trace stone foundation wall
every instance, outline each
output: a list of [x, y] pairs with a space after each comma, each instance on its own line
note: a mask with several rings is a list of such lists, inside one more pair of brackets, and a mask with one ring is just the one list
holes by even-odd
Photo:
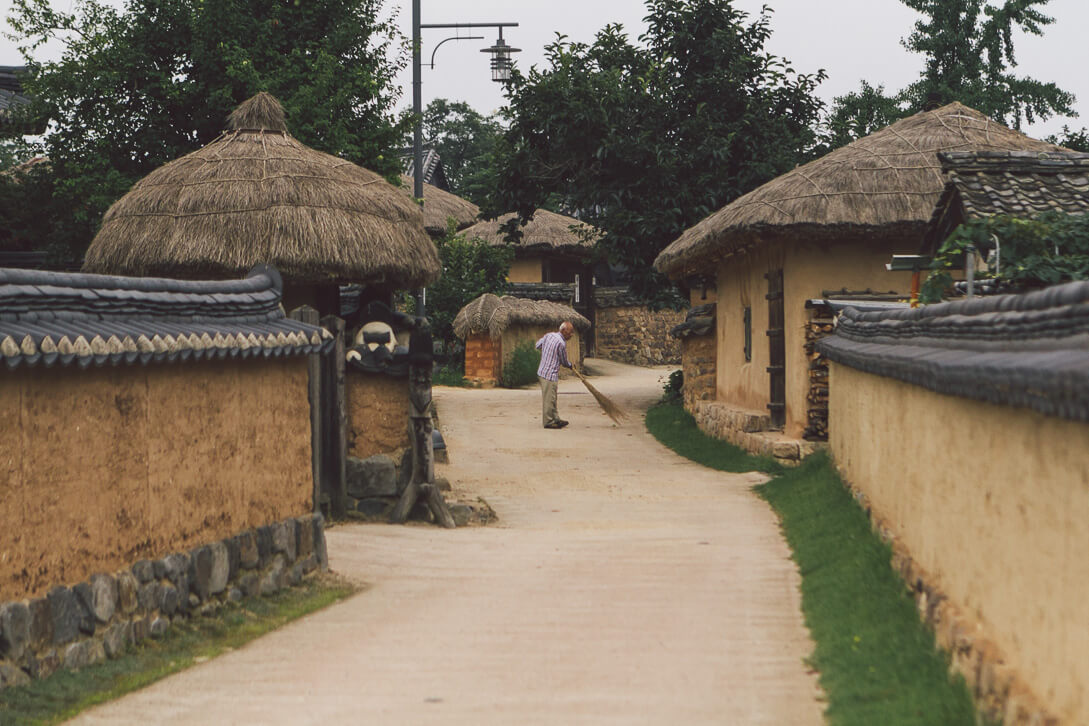
[[161, 637], [172, 625], [200, 615], [213, 614], [229, 602], [238, 602], [244, 597], [266, 595], [299, 583], [306, 574], [328, 567], [323, 521], [319, 513], [272, 523], [183, 552], [175, 552], [157, 560], [142, 560], [117, 572], [96, 574], [74, 586], [57, 585], [40, 597], [0, 604], [0, 688], [24, 684], [33, 679], [44, 678], [61, 668], [74, 670], [120, 655], [130, 645], [151, 637]]
[[703, 336], [694, 336], [684, 339], [682, 345], [682, 364], [684, 380], [683, 391], [684, 406], [687, 411], [694, 412], [698, 402], [715, 400], [716, 382], [716, 343], [713, 334]]
[[825, 444], [789, 438], [777, 431], [769, 431], [772, 425], [768, 414], [736, 408], [716, 401], [696, 401], [690, 411], [700, 429], [709, 436], [729, 442], [753, 454], [770, 456], [789, 466], [798, 464], [802, 459], [817, 450], [823, 448]]
[[498, 381], [501, 369], [501, 342], [494, 340], [486, 333], [469, 334], [465, 342], [465, 378], [482, 383], [493, 383]]
[[670, 329], [684, 320], [684, 311], [664, 310], [652, 312], [645, 307], [626, 306], [622, 307], [598, 307], [595, 313], [595, 353], [596, 357], [634, 365], [663, 365], [680, 363], [682, 358], [680, 342], [668, 334]]

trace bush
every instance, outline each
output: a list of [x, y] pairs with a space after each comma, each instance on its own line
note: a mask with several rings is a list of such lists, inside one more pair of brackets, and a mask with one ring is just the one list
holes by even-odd
[[663, 394], [661, 402], [667, 403], [680, 401], [683, 389], [683, 370], [679, 369], [669, 375], [663, 387]]
[[440, 366], [436, 366], [433, 372], [432, 381], [433, 385], [439, 385], [455, 387], [467, 387], [464, 375], [464, 367], [458, 362], [454, 361]]
[[540, 354], [531, 342], [525, 341], [516, 346], [511, 355], [504, 364], [499, 383], [503, 388], [520, 388], [537, 381], [537, 371], [540, 364]]

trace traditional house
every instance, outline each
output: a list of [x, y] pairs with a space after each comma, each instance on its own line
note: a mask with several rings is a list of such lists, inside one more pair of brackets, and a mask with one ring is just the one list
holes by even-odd
[[367, 287], [361, 303], [377, 300], [390, 304], [393, 291], [423, 287], [437, 279], [441, 270], [437, 252], [426, 231], [423, 212], [410, 197], [377, 174], [345, 160], [306, 147], [289, 134], [281, 104], [269, 94], [260, 93], [239, 106], [229, 117], [227, 130], [215, 141], [150, 173], [110, 207], [86, 255], [84, 271], [139, 276], [158, 275], [185, 278], [226, 278], [238, 276], [257, 263], [274, 264], [284, 277], [284, 308], [289, 309], [308, 303], [324, 314], [338, 314], [338, 284], [360, 283]]
[[[453, 323], [454, 332], [465, 344], [465, 377], [478, 383], [493, 384], [501, 379], [503, 369], [518, 346], [526, 344], [532, 345], [546, 333], [557, 329], [562, 322], [570, 321], [580, 335], [584, 335], [589, 331], [590, 322], [571, 307], [551, 302], [485, 294], [475, 299], [460, 310]], [[568, 357], [571, 362], [578, 364], [584, 359], [580, 336], [576, 335], [567, 341]]]
[[819, 422], [827, 417], [827, 372], [812, 344], [831, 329], [831, 318], [814, 319], [813, 313], [828, 309], [823, 300], [848, 299], [859, 293], [874, 305], [909, 297], [910, 272], [888, 273], [885, 268], [892, 254], [916, 254], [944, 184], [937, 153], [962, 150], [1055, 151], [1059, 147], [1023, 136], [956, 102], [942, 108], [913, 115], [781, 176], [730, 203], [685, 232], [657, 257], [656, 268], [678, 282], [688, 282], [695, 295], [712, 288], [716, 301], [715, 400], [692, 402], [694, 415], [706, 431], [749, 448], [792, 460], [810, 448], [800, 440], [809, 429], [809, 438], [822, 439]]
[[[477, 205], [434, 185], [424, 183], [423, 211], [426, 231], [434, 238], [440, 238], [445, 234], [450, 220], [453, 220], [456, 230], [462, 230], [477, 222], [480, 210]], [[411, 195], [413, 191], [414, 179], [409, 175], [401, 175], [402, 189]]]
[[946, 182], [924, 239], [923, 251], [933, 255], [947, 237], [963, 222], [999, 215], [1028, 218], [1049, 211], [1077, 214], [1089, 213], [1089, 153], [1066, 151], [988, 151], [943, 152], [938, 154]]

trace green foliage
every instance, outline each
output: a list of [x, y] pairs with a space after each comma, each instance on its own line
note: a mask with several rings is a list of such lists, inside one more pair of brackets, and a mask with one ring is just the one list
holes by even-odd
[[822, 105], [813, 92], [825, 74], [796, 74], [786, 61], [763, 49], [771, 33], [769, 10], [752, 19], [729, 0], [647, 0], [647, 31], [633, 44], [619, 25], [606, 25], [590, 44], [573, 42], [562, 36], [546, 48], [545, 67], [515, 74], [507, 89], [510, 127], [496, 148], [498, 188], [485, 213], [520, 212], [524, 218], [539, 206], [577, 215], [606, 233], [600, 244], [611, 262], [624, 264], [633, 272], [633, 289], [652, 300], [672, 287], [650, 268], [656, 255], [687, 228], [731, 200], [793, 167], [814, 143], [813, 127]]
[[682, 394], [684, 381], [683, 370], [679, 369], [671, 372], [663, 386], [663, 395], [661, 401], [663, 403], [674, 403], [680, 401]]
[[832, 726], [921, 726], [935, 724], [972, 726], [975, 722], [970, 695], [961, 678], [949, 679], [947, 656], [936, 649], [933, 635], [920, 620], [911, 595], [891, 566], [891, 549], [874, 534], [867, 517], [836, 473], [828, 456], [820, 453], [805, 460], [800, 466], [755, 489], [775, 509], [802, 576], [802, 606], [807, 625], [816, 645], [810, 664], [820, 672], [820, 683], [829, 700], [826, 718]]
[[[495, 174], [491, 159], [497, 141], [503, 130], [494, 116], [484, 116], [463, 102], [435, 99], [424, 109], [422, 127], [425, 143], [434, 147], [439, 154], [452, 192], [479, 205], [484, 204], [495, 188]], [[406, 145], [411, 145], [411, 134], [406, 139]]]
[[1069, 126], [1063, 125], [1061, 134], [1053, 135], [1047, 137], [1046, 141], [1059, 145], [1074, 151], [1085, 152], [1089, 152], [1089, 128], [1084, 127], [1079, 130], [1073, 130]]
[[824, 139], [829, 148], [836, 148], [902, 118], [920, 111], [958, 101], [1014, 128], [1056, 115], [1075, 116], [1073, 96], [1053, 83], [1017, 76], [1011, 70], [1017, 66], [1013, 43], [1014, 34], [1020, 32], [1042, 36], [1045, 27], [1055, 21], [1038, 10], [1050, 0], [1003, 0], [994, 4], [989, 0], [899, 0], [905, 5], [922, 15], [909, 35], [902, 41], [907, 50], [923, 55], [924, 67], [919, 80], [891, 96], [885, 94], [882, 86], [875, 87], [863, 80], [860, 91], [837, 98], [827, 118]]
[[541, 355], [532, 342], [528, 341], [523, 341], [516, 346], [509, 357], [505, 360], [499, 382], [502, 387], [509, 388], [519, 388], [537, 382], [537, 372], [540, 365]]
[[457, 233], [454, 225], [449, 225], [443, 238], [436, 242], [443, 269], [441, 278], [427, 290], [427, 315], [431, 323], [433, 336], [444, 343], [444, 349], [453, 344], [456, 338], [452, 326], [454, 319], [462, 307], [480, 295], [487, 293], [502, 295], [506, 289], [506, 277], [513, 259], [513, 250], [509, 247], [495, 247], [475, 239], [470, 240]]
[[783, 470], [782, 466], [771, 457], [751, 455], [734, 445], [709, 436], [701, 431], [693, 418], [679, 402], [658, 404], [647, 411], [645, 421], [647, 430], [659, 441], [680, 455], [716, 470], [731, 472], [760, 471], [775, 475]]
[[[398, 160], [388, 155], [412, 120], [394, 118], [393, 111], [398, 94], [393, 78], [407, 58], [393, 23], [381, 19], [381, 0], [308, 0], [304, 2], [275, 2], [271, 0], [132, 0], [120, 11], [99, 0], [75, 0], [71, 12], [57, 11], [49, 0], [16, 0], [7, 20], [33, 72], [24, 84], [34, 102], [31, 113], [52, 123], [43, 142], [55, 180], [53, 194], [63, 215], [53, 222], [38, 221], [38, 235], [44, 244], [62, 245], [78, 260], [94, 234], [107, 207], [152, 169], [212, 141], [224, 128], [227, 115], [237, 104], [261, 90], [270, 92], [284, 104], [292, 134], [306, 144], [393, 177], [399, 170]], [[60, 60], [38, 64], [29, 57], [33, 49], [56, 36], [66, 43]]]
[[935, 267], [920, 290], [920, 301], [927, 303], [939, 302], [944, 292], [952, 285], [952, 270], [963, 267], [965, 253], [972, 248], [988, 261], [988, 269], [977, 274], [979, 279], [995, 279], [1011, 290], [1031, 289], [1070, 281], [1089, 279], [1089, 216], [1049, 212], [1030, 219], [1000, 215], [966, 222], [960, 225], [941, 246], [935, 258]]
[[467, 387], [464, 372], [464, 364], [460, 361], [454, 361], [437, 367], [433, 370], [432, 385], [439, 385], [455, 387]]

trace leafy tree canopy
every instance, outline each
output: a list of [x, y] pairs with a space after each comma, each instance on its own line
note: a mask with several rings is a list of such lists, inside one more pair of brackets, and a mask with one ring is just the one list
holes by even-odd
[[1013, 41], [1014, 32], [1021, 31], [1039, 36], [1055, 20], [1040, 11], [1050, 0], [1003, 0], [1000, 4], [986, 0], [899, 0], [923, 16], [902, 43], [907, 49], [923, 56], [924, 64], [919, 80], [891, 96], [885, 94], [881, 86], [874, 87], [864, 81], [861, 90], [836, 99], [827, 122], [826, 142], [833, 148], [865, 135], [891, 122], [923, 110], [959, 101], [1013, 128], [1057, 115], [1075, 117], [1074, 96], [1052, 83], [1015, 75], [1012, 70], [1017, 66]]
[[516, 210], [525, 218], [538, 206], [578, 216], [606, 233], [600, 245], [612, 262], [632, 269], [634, 290], [651, 299], [669, 297], [670, 286], [650, 268], [656, 254], [688, 227], [745, 192], [792, 168], [814, 143], [813, 128], [822, 106], [813, 91], [825, 74], [797, 74], [786, 61], [763, 50], [771, 33], [768, 9], [752, 19], [729, 0], [648, 0], [647, 31], [635, 45], [618, 25], [605, 26], [590, 44], [571, 42], [561, 35], [546, 50], [546, 66], [515, 74], [507, 90], [510, 127], [496, 148], [498, 182], [496, 192], [484, 211], [493, 215]]
[[[452, 192], [479, 205], [483, 204], [495, 187], [495, 178], [491, 158], [503, 128], [495, 117], [482, 115], [464, 102], [435, 99], [423, 111], [422, 128], [425, 143], [435, 148], [441, 159]], [[411, 145], [411, 133], [406, 138], [406, 145]]]
[[[405, 61], [405, 49], [393, 24], [380, 18], [381, 0], [130, 0], [120, 12], [98, 0], [76, 0], [71, 13], [55, 10], [49, 0], [15, 0], [8, 21], [32, 71], [24, 86], [35, 101], [30, 113], [51, 120], [43, 146], [55, 178], [54, 194], [65, 217], [41, 228], [42, 245], [60, 245], [78, 260], [92, 238], [106, 208], [150, 170], [212, 141], [224, 128], [227, 115], [237, 104], [261, 90], [272, 93], [283, 103], [293, 135], [309, 145], [394, 177], [398, 160], [389, 154], [411, 120], [393, 117], [398, 92], [392, 80]], [[34, 63], [31, 53], [41, 44], [58, 36], [66, 45], [59, 61]]]

